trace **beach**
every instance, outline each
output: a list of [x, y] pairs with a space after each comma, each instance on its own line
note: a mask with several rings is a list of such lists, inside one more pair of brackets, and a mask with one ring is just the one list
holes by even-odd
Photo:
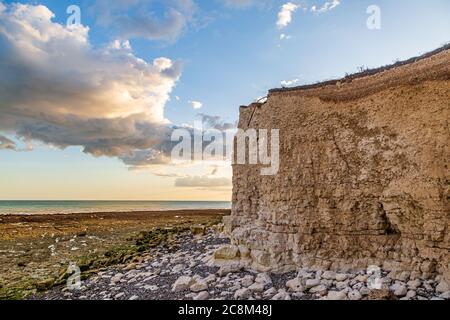
[[[172, 234], [185, 230], [212, 226], [220, 223], [224, 215], [228, 215], [231, 211], [224, 209], [207, 209], [203, 210], [179, 210], [157, 211], [53, 214], [15, 215], [0, 215], [0, 299], [21, 299], [64, 282], [67, 269], [72, 262], [80, 266], [84, 277], [88, 277], [90, 273], [111, 265], [122, 263], [131, 259], [147, 248], [165, 241], [170, 241]], [[145, 236], [150, 237], [145, 245], [138, 244]]]
[[[376, 276], [368, 270], [341, 272], [312, 267], [304, 267], [282, 273], [257, 271], [240, 263], [236, 256], [247, 257], [251, 254], [242, 247], [232, 244], [224, 229], [223, 218], [230, 214], [229, 210], [180, 210], [143, 212], [79, 213], [59, 215], [7, 215], [0, 217], [0, 299], [63, 300], [381, 300], [439, 300], [450, 299], [449, 292], [440, 276], [428, 279], [412, 272], [390, 272], [381, 268]], [[79, 269], [79, 283], [74, 275], [71, 265]], [[373, 288], [374, 275], [379, 280], [380, 288]]]
[[[440, 278], [424, 279], [412, 273], [394, 273], [380, 269], [377, 275], [368, 270], [359, 270], [340, 272], [312, 267], [304, 267], [284, 272], [259, 271], [241, 264], [234, 256], [239, 252], [241, 256], [251, 254], [240, 246], [232, 244], [227, 234], [223, 232], [222, 224], [207, 227], [158, 229], [142, 236], [137, 243], [146, 245], [144, 250], [124, 261], [94, 270], [77, 282], [71, 275], [68, 280], [60, 285], [36, 292], [27, 298], [33, 300], [188, 300], [255, 300], [259, 301], [278, 300], [439, 300], [450, 299], [449, 293]], [[170, 237], [160, 237], [170, 233]], [[163, 241], [153, 241], [156, 239], [166, 239]]]

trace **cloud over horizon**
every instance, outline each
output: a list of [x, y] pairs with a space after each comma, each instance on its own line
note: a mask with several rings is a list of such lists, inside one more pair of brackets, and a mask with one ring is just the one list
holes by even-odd
[[229, 187], [231, 187], [232, 182], [230, 178], [220, 177], [198, 176], [186, 176], [188, 177], [177, 178], [175, 182], [175, 187], [185, 187], [206, 188]]

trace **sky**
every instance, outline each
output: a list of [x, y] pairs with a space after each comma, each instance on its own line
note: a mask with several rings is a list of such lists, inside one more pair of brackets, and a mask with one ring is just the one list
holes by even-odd
[[377, 67], [422, 54], [442, 46], [450, 40], [450, 2], [446, 0], [357, 0], [301, 0], [297, 1], [259, 0], [92, 0], [0, 1], [0, 200], [231, 200], [231, 164], [223, 160], [176, 163], [169, 157], [173, 146], [169, 136], [177, 128], [191, 129], [199, 119], [209, 128], [233, 130], [239, 117], [239, 108], [265, 96], [270, 88], [300, 85], [341, 77], [362, 67]]

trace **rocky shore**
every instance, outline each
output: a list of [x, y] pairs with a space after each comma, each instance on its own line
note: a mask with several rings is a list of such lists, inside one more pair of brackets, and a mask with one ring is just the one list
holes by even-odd
[[75, 263], [81, 269], [83, 278], [87, 278], [106, 267], [128, 262], [162, 242], [171, 243], [172, 234], [200, 226], [208, 226], [218, 224], [225, 215], [229, 215], [229, 210], [179, 210], [173, 211], [90, 213], [14, 215], [0, 215], [0, 300], [11, 300], [23, 299], [36, 293], [65, 283], [66, 272], [70, 263]]
[[382, 270], [365, 270], [355, 273], [338, 273], [330, 271], [314, 269], [301, 269], [296, 272], [290, 272], [282, 274], [260, 273], [244, 269], [233, 263], [216, 263], [238, 248], [229, 244], [229, 239], [214, 228], [205, 229], [201, 228], [178, 233], [170, 244], [162, 243], [125, 264], [108, 267], [83, 281], [79, 289], [70, 290], [65, 286], [56, 287], [45, 293], [32, 296], [31, 299], [55, 300], [171, 300], [338, 300], [398, 299], [403, 300], [450, 300], [450, 286], [439, 276], [429, 279], [424, 279], [418, 274], [406, 272], [398, 273], [388, 273]]

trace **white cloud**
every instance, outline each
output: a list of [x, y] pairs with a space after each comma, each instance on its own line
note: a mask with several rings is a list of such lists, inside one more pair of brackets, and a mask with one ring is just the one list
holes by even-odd
[[203, 103], [199, 101], [189, 101], [189, 102], [192, 106], [193, 108], [197, 110], [202, 108], [203, 107]]
[[118, 39], [116, 40], [114, 40], [109, 46], [110, 49], [114, 49], [119, 50], [123, 49], [124, 50], [131, 50], [131, 46], [129, 41], [127, 40], [122, 41]]
[[221, 116], [217, 116], [209, 115], [203, 113], [199, 113], [198, 115], [203, 123], [203, 127], [206, 129], [215, 129], [220, 131], [233, 130], [237, 129], [237, 122], [235, 123], [224, 122]]
[[281, 81], [281, 85], [286, 87], [295, 85], [301, 80], [297, 79], [292, 79], [294, 80]]
[[280, 36], [280, 40], [287, 40], [291, 39], [291, 36], [290, 35], [282, 34]]
[[326, 2], [319, 8], [317, 6], [313, 6], [311, 7], [311, 11], [317, 13], [324, 13], [333, 9], [340, 5], [341, 1], [342, 0], [334, 0]]
[[[4, 136], [0, 135], [0, 150], [4, 149], [15, 150], [16, 150], [16, 143], [13, 141]], [[1, 8], [1, 2], [0, 4], [0, 10]]]
[[267, 96], [260, 96], [254, 100], [254, 102], [259, 103], [263, 103], [267, 102], [268, 98]]
[[[165, 104], [181, 73], [181, 64], [164, 57], [147, 62], [133, 55], [130, 44], [126, 40], [116, 41], [105, 47], [96, 47], [89, 42], [89, 28], [84, 26], [65, 26], [51, 21], [54, 15], [47, 7], [39, 5], [7, 4], [0, 6], [0, 129], [6, 134], [13, 134], [22, 140], [38, 140], [55, 147], [81, 146], [84, 152], [99, 156], [117, 156], [130, 161], [134, 152], [149, 152], [150, 158], [159, 163], [166, 158], [152, 149], [165, 145], [170, 137], [169, 121], [164, 117]], [[2, 145], [13, 146], [7, 141], [2, 139]]]
[[278, 14], [278, 16], [277, 25], [279, 29], [282, 29], [286, 27], [291, 23], [292, 19], [292, 15], [299, 7], [300, 6], [291, 2], [282, 5], [282, 6]]
[[[179, 143], [179, 141], [171, 141], [171, 135], [172, 131], [166, 130], [159, 133], [161, 137], [161, 142], [151, 149], [135, 150], [120, 157], [121, 160], [130, 167], [130, 169], [138, 171], [147, 170], [154, 172], [154, 167], [159, 165], [174, 164], [171, 160], [171, 154], [173, 147]], [[237, 128], [237, 122], [233, 123], [225, 122], [220, 116], [216, 116], [199, 113], [198, 116], [200, 121], [202, 121], [202, 129], [206, 132], [211, 129], [222, 131], [229, 131], [234, 132]], [[191, 165], [197, 162], [196, 158], [202, 156], [204, 149], [210, 144], [204, 140], [203, 145], [203, 150], [200, 151], [200, 154], [194, 152], [191, 154], [192, 162], [188, 162], [182, 165]], [[172, 129], [185, 129], [193, 138], [193, 133], [194, 127], [190, 124], [183, 124], [180, 126], [172, 126]], [[225, 147], [228, 151], [232, 149], [233, 138], [225, 141]], [[176, 167], [180, 167], [181, 163], [176, 163]], [[167, 171], [167, 165], [163, 168]], [[226, 161], [226, 159], [219, 161], [222, 162]]]
[[220, 177], [198, 176], [186, 176], [188, 177], [177, 178], [175, 182], [175, 187], [189, 187], [202, 188], [209, 187], [207, 188], [223, 187], [227, 187], [231, 186], [232, 182], [230, 178]]
[[[95, 13], [98, 25], [113, 30], [123, 38], [127, 39], [132, 38], [144, 38], [150, 40], [163, 40], [172, 41], [178, 38], [192, 20], [197, 8], [193, 0], [155, 0], [151, 1], [145, 0], [96, 0], [95, 4], [89, 9]], [[164, 16], [162, 19], [158, 18], [154, 8], [159, 7], [164, 11]]]

